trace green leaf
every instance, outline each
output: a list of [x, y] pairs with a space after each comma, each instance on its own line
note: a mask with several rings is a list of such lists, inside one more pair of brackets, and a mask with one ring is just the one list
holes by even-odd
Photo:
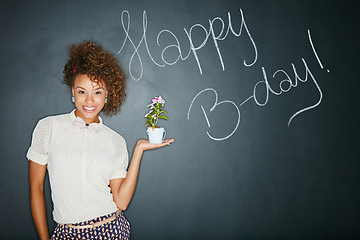
[[158, 116], [158, 118], [164, 119], [168, 120], [169, 119], [165, 116]]

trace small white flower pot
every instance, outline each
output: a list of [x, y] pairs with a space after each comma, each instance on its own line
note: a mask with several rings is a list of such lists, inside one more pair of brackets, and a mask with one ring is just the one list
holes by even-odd
[[162, 127], [156, 128], [148, 127], [146, 131], [150, 143], [162, 143], [162, 142], [165, 138], [166, 134], [166, 130]]

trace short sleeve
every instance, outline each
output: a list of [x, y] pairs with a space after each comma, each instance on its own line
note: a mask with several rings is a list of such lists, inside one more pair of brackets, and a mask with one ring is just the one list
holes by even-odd
[[127, 174], [128, 160], [128, 153], [126, 143], [124, 138], [117, 134], [114, 137], [114, 150], [115, 156], [113, 166], [114, 166], [110, 179], [121, 178], [125, 178]]
[[31, 145], [28, 150], [26, 155], [27, 159], [32, 161], [41, 165], [46, 165], [48, 162], [48, 158], [50, 145], [51, 133], [52, 126], [51, 119], [49, 118], [44, 118], [46, 119], [41, 119], [37, 124], [33, 132]]

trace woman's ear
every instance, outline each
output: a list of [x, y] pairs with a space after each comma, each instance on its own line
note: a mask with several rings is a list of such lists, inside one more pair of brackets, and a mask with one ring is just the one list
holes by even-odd
[[75, 94], [74, 87], [72, 87], [72, 96], [73, 98]]

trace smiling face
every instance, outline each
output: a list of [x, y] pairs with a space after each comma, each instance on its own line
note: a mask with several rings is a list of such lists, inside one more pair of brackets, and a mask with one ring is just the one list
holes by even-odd
[[98, 115], [100, 111], [101, 111], [105, 104], [105, 99], [108, 93], [105, 85], [100, 82], [99, 84], [92, 82], [88, 76], [84, 74], [85, 75], [80, 75], [76, 76], [72, 89], [72, 93], [75, 99], [75, 104], [76, 108], [75, 115], [81, 118], [88, 124], [93, 123], [99, 123]]

